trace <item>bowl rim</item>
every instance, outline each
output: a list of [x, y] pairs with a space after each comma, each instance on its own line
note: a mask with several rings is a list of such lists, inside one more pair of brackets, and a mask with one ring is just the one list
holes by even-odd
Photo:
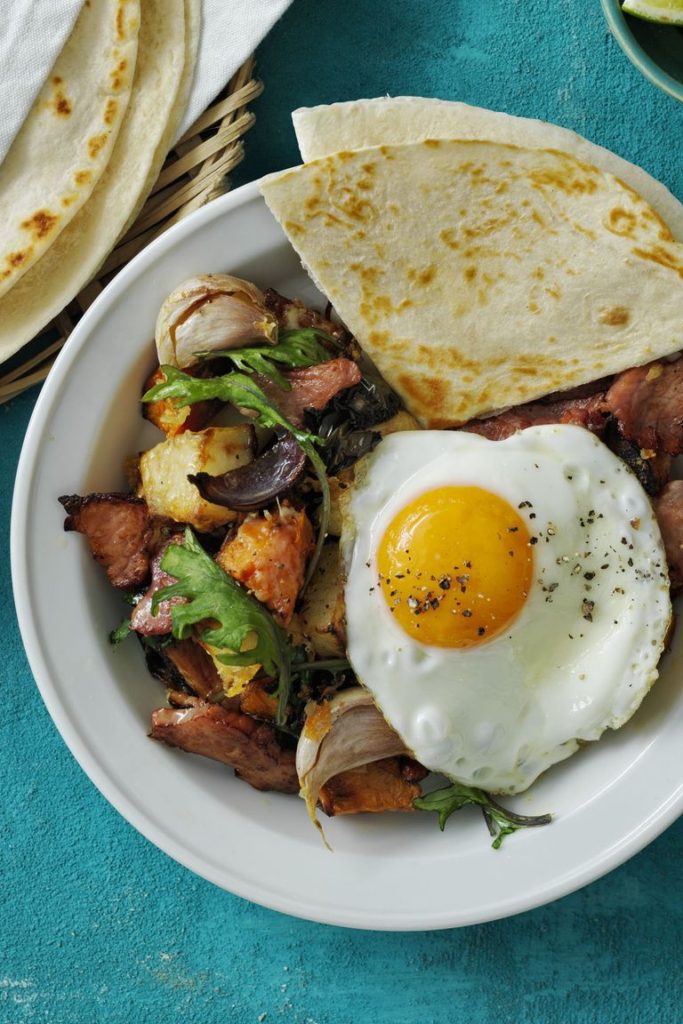
[[449, 908], [437, 914], [411, 911], [380, 919], [372, 911], [360, 916], [355, 910], [337, 907], [333, 912], [274, 891], [234, 873], [227, 886], [224, 875], [179, 843], [126, 795], [117, 779], [107, 772], [71, 720], [54, 690], [51, 673], [32, 614], [33, 602], [21, 568], [29, 539], [23, 514], [33, 491], [33, 474], [28, 472], [37, 457], [38, 445], [60, 394], [61, 383], [99, 322], [128, 287], [129, 282], [155, 262], [157, 255], [181, 242], [207, 222], [257, 197], [259, 182], [255, 180], [201, 208], [146, 247], [112, 282], [84, 315], [59, 356], [57, 366], [38, 399], [27, 430], [17, 472], [11, 518], [11, 568], [17, 616], [31, 671], [51, 718], [70, 751], [95, 786], [126, 821], [163, 852], [188, 869], [233, 894], [282, 913], [325, 924], [368, 930], [397, 931], [439, 930], [499, 919], [541, 906], [575, 891], [621, 865], [664, 831], [683, 812], [683, 781], [616, 842], [535, 890], [532, 895], [512, 892], [504, 902], [484, 906], [475, 913], [455, 913]]
[[679, 81], [660, 67], [636, 40], [630, 28], [626, 17], [621, 8], [620, 0], [601, 0], [603, 13], [610, 29], [620, 47], [635, 67], [651, 82], [674, 99], [683, 102], [683, 81]]

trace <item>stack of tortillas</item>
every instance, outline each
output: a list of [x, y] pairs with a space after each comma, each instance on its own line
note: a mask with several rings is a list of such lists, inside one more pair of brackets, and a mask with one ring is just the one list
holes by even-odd
[[293, 116], [304, 165], [267, 178], [262, 184], [263, 196], [315, 281], [412, 413], [426, 426], [448, 427], [683, 350], [683, 206], [666, 188], [639, 168], [564, 128], [453, 102], [413, 98], [381, 98], [299, 110]]
[[159, 171], [184, 115], [194, 69], [199, 32], [200, 0], [98, 0], [84, 4], [68, 39], [0, 168], [0, 362], [22, 347], [62, 309], [95, 274], [121, 234], [133, 220]]

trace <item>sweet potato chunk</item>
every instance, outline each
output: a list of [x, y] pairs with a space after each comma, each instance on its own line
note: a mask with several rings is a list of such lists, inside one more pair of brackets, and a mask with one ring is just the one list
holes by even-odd
[[[219, 407], [218, 403], [208, 401], [180, 407], [171, 398], [143, 404], [143, 415], [169, 437], [174, 436], [188, 430], [195, 431], [203, 429], [208, 423]], [[161, 367], [157, 367], [145, 382], [144, 388], [145, 392], [166, 379]]]
[[402, 773], [400, 758], [391, 757], [343, 772], [328, 781], [321, 790], [319, 800], [322, 810], [329, 816], [367, 812], [374, 813], [388, 811], [413, 811], [413, 800], [421, 794], [420, 785], [406, 779]]
[[233, 535], [226, 540], [215, 559], [221, 567], [249, 589], [259, 600], [271, 609], [280, 623], [285, 625], [291, 620], [296, 600], [304, 579], [306, 563], [313, 548], [313, 531], [306, 513], [285, 505], [276, 511], [250, 514]]

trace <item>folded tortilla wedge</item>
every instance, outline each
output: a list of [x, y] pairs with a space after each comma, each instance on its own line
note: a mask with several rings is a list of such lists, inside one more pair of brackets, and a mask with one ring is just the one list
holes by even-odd
[[619, 371], [683, 349], [683, 251], [662, 219], [640, 195], [615, 177], [564, 152], [469, 140], [427, 140], [415, 144], [382, 146], [337, 153], [263, 180], [264, 198], [319, 287], [409, 409], [426, 427], [445, 428]]
[[303, 163], [344, 150], [355, 150], [381, 145], [394, 145], [420, 142], [431, 139], [485, 140], [524, 147], [560, 150], [615, 176], [638, 192], [666, 222], [676, 240], [683, 243], [683, 204], [659, 181], [638, 166], [567, 128], [536, 119], [521, 117], [456, 101], [410, 96], [362, 99], [297, 109], [291, 115]]

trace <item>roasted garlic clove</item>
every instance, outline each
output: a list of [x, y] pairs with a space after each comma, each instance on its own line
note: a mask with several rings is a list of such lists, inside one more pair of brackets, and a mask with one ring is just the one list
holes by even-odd
[[155, 336], [159, 363], [186, 368], [198, 362], [200, 354], [232, 349], [254, 341], [274, 344], [277, 340], [277, 319], [266, 307], [263, 293], [254, 284], [228, 275], [214, 274], [196, 276], [185, 281], [170, 294], [162, 305], [157, 319]]
[[321, 789], [328, 780], [344, 771], [388, 757], [403, 754], [412, 755], [399, 736], [386, 721], [369, 692], [362, 687], [354, 687], [341, 692], [330, 700], [319, 703], [310, 702], [306, 708], [306, 719], [297, 745], [296, 766], [300, 784], [300, 795], [305, 801], [312, 819], [325, 838], [315, 812]]

